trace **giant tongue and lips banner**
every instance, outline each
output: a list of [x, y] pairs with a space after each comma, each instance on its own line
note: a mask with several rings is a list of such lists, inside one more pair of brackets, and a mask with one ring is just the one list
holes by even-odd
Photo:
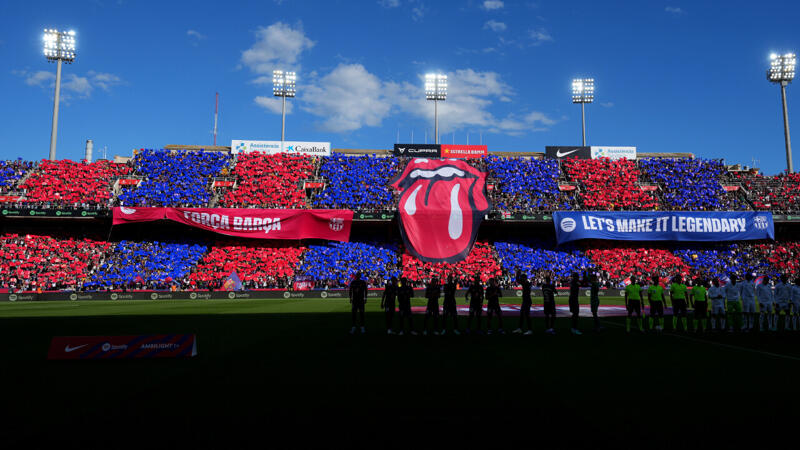
[[424, 262], [457, 262], [465, 259], [474, 244], [479, 226], [491, 205], [486, 192], [486, 172], [479, 170], [462, 160], [415, 158], [410, 160], [403, 172], [393, 180], [392, 187], [400, 192], [399, 211], [401, 234], [408, 252]]
[[262, 239], [296, 240], [303, 239], [322, 239], [349, 242], [353, 211], [347, 210], [305, 210], [226, 208], [140, 208], [118, 207], [113, 210], [113, 225], [144, 222], [166, 219], [209, 231], [231, 236]]

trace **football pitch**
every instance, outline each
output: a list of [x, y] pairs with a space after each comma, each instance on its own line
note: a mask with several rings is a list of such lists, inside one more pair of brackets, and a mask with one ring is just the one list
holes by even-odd
[[[304, 300], [117, 301], [13, 303], [0, 304], [0, 343], [3, 416], [2, 443], [30, 446], [40, 440], [113, 447], [142, 442], [163, 446], [191, 444], [226, 448], [258, 442], [278, 448], [408, 448], [424, 444], [503, 447], [528, 443], [528, 447], [672, 447], [704, 442], [762, 443], [794, 435], [800, 366], [800, 333], [716, 334], [625, 334], [623, 317], [603, 318], [603, 332], [591, 332], [591, 318], [582, 318], [583, 337], [569, 335], [569, 318], [557, 319], [557, 336], [544, 335], [542, 318], [534, 318], [535, 335], [387, 336], [378, 301], [367, 302], [367, 334], [350, 336], [350, 312], [346, 299]], [[47, 350], [52, 336], [149, 334], [196, 333], [199, 353], [195, 358], [174, 360], [46, 361]], [[768, 433], [759, 433], [752, 423], [755, 417], [769, 418]], [[506, 331], [517, 327], [517, 317], [505, 317]], [[603, 298], [603, 304], [620, 304], [621, 298]], [[423, 316], [414, 315], [415, 327], [421, 331]], [[736, 427], [752, 430], [742, 434]]]

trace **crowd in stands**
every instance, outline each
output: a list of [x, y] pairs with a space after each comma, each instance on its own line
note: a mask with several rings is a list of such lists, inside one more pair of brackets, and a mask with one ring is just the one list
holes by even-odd
[[306, 206], [306, 198], [304, 188], [300, 183], [304, 180], [313, 178], [317, 164], [317, 159], [309, 156], [289, 154], [268, 155], [260, 152], [238, 154], [233, 174], [237, 179], [236, 188], [228, 190], [220, 202], [220, 207], [237, 208], [301, 208]]
[[518, 270], [526, 274], [537, 283], [542, 282], [545, 276], [550, 276], [552, 281], [560, 285], [567, 285], [570, 277], [573, 273], [582, 274], [592, 270], [594, 266], [587, 256], [576, 248], [570, 247], [556, 248], [554, 243], [539, 241], [535, 241], [527, 243], [498, 242], [494, 243], [498, 261], [504, 270], [503, 285], [514, 285], [516, 274]]
[[740, 182], [748, 192], [750, 201], [756, 210], [768, 210], [779, 213], [790, 214], [800, 214], [800, 173], [783, 173], [773, 177], [766, 177], [753, 171], [731, 173], [732, 179]]
[[154, 206], [199, 207], [207, 206], [211, 197], [209, 185], [213, 177], [227, 174], [231, 160], [230, 155], [224, 152], [178, 151], [140, 149], [133, 159], [136, 174], [145, 178], [137, 187], [124, 188], [119, 195], [119, 204], [123, 206]]
[[245, 289], [267, 289], [291, 287], [300, 258], [306, 249], [302, 247], [273, 247], [255, 245], [215, 245], [204, 255], [188, 278], [188, 288], [195, 289], [219, 289], [225, 280], [235, 272]]
[[663, 198], [667, 208], [673, 210], [704, 211], [727, 210], [739, 210], [748, 208], [746, 203], [733, 194], [729, 194], [723, 189], [721, 182], [728, 171], [721, 160], [682, 158], [646, 158], [639, 160], [639, 165], [642, 170], [642, 178], [660, 184]]
[[87, 289], [154, 289], [165, 290], [180, 286], [189, 286], [189, 281], [188, 277], [192, 268], [207, 250], [207, 246], [201, 245], [171, 242], [149, 241], [144, 242], [122, 241], [115, 245], [103, 264], [83, 287]]
[[6, 234], [0, 237], [0, 287], [14, 292], [21, 291], [42, 291], [75, 290], [86, 279], [92, 276], [103, 262], [112, 244], [107, 242], [84, 239], [58, 239], [50, 236]]
[[569, 180], [578, 182], [583, 187], [578, 197], [582, 209], [615, 211], [624, 210], [643, 210], [662, 209], [658, 200], [652, 193], [642, 191], [639, 185], [639, 172], [635, 161], [624, 159], [612, 160], [608, 158], [588, 159], [573, 159], [563, 160], [562, 166]]
[[408, 254], [402, 254], [402, 276], [407, 278], [413, 286], [422, 287], [434, 276], [439, 277], [440, 281], [445, 280], [449, 275], [453, 275], [456, 282], [462, 286], [468, 285], [476, 274], [480, 275], [482, 282], [486, 283], [490, 278], [501, 277], [503, 273], [491, 246], [486, 243], [476, 242], [466, 259], [457, 263], [432, 263], [424, 262]]
[[566, 210], [573, 209], [569, 196], [560, 191], [558, 182], [560, 171], [558, 161], [554, 159], [546, 159], [542, 160], [523, 158], [505, 157], [490, 155], [485, 158], [487, 168], [490, 174], [490, 180], [495, 186], [491, 194], [493, 201], [494, 208], [498, 210], [513, 212]]
[[36, 165], [31, 161], [23, 161], [21, 158], [16, 160], [4, 161], [0, 161], [0, 195], [4, 195], [13, 191], [18, 181]]
[[401, 168], [405, 161], [399, 158], [389, 157], [378, 157], [374, 155], [350, 156], [334, 152], [330, 157], [325, 158], [320, 168], [319, 175], [326, 180], [326, 187], [313, 198], [312, 203], [314, 208], [351, 209], [368, 211], [391, 210], [396, 209], [397, 200], [389, 183]]
[[89, 164], [85, 161], [75, 162], [68, 160], [58, 160], [54, 161], [42, 160], [37, 167], [19, 187], [24, 193], [24, 198], [18, 201], [28, 205], [43, 208], [105, 208], [109, 206], [112, 196], [112, 183], [115, 178], [130, 173], [130, 167], [124, 164], [118, 164], [103, 159]]
[[330, 242], [322, 245], [310, 245], [297, 269], [297, 273], [303, 279], [312, 281], [315, 288], [335, 288], [348, 286], [356, 273], [361, 272], [362, 278], [371, 287], [383, 286], [385, 281], [392, 276], [399, 277], [400, 273], [397, 266], [399, 250], [399, 246], [391, 243], [343, 242]]
[[603, 277], [613, 284], [624, 282], [632, 276], [638, 277], [655, 275], [672, 277], [677, 274], [687, 276], [689, 272], [688, 267], [682, 258], [676, 255], [667, 248], [654, 245], [645, 247], [640, 244], [627, 245], [611, 243], [607, 245], [601, 245], [584, 249], [585, 255], [590, 259], [592, 263], [601, 273]]

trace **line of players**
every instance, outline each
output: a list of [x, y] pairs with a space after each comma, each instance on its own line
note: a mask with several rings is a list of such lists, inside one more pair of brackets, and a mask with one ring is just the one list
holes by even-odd
[[[427, 304], [423, 328], [423, 334], [427, 335], [429, 322], [433, 322], [432, 334], [437, 335], [446, 335], [448, 319], [452, 322], [451, 332], [457, 335], [461, 334], [458, 323], [456, 292], [458, 287], [451, 274], [444, 285], [440, 285], [438, 278], [434, 276], [426, 286], [425, 293]], [[505, 335], [500, 300], [503, 296], [503, 292], [495, 278], [491, 278], [484, 289], [480, 276], [476, 274], [465, 295], [469, 308], [468, 322], [465, 333], [484, 333], [481, 323], [484, 299], [487, 303], [487, 315], [486, 334], [492, 334], [492, 318], [497, 316], [497, 327], [494, 332]], [[387, 333], [394, 334], [394, 318], [396, 307], [399, 312], [399, 335], [405, 334], [407, 325], [408, 334], [417, 335], [413, 325], [411, 302], [414, 292], [407, 279], [392, 277], [386, 286], [382, 296], [381, 307], [385, 313]], [[361, 278], [361, 274], [357, 273], [350, 285], [350, 302], [352, 306], [352, 327], [350, 333], [355, 334], [360, 319], [360, 332], [365, 333], [364, 314], [367, 292], [367, 285]], [[522, 298], [519, 319], [519, 327], [512, 332], [527, 335], [533, 334], [530, 315], [532, 305], [531, 290], [532, 284], [524, 273], [517, 272], [516, 279], [521, 288]], [[549, 276], [539, 285], [542, 290], [546, 333], [555, 335], [556, 301], [557, 291]], [[578, 335], [583, 334], [578, 328], [580, 307], [579, 296], [581, 283], [576, 272], [570, 284], [569, 307], [571, 314], [571, 333]], [[598, 314], [600, 285], [595, 275], [590, 280], [590, 303], [596, 332], [601, 329]], [[443, 297], [441, 324], [440, 328], [439, 298]], [[477, 325], [473, 329], [473, 319]]]
[[[647, 321], [650, 329], [663, 332], [665, 295], [669, 293], [673, 309], [673, 329], [677, 330], [680, 322], [684, 331], [688, 331], [688, 305], [694, 309], [694, 331], [701, 332], [709, 328], [704, 322], [709, 321], [711, 330], [725, 330], [727, 322], [727, 331], [755, 331], [756, 315], [759, 322], [758, 329], [764, 331], [777, 331], [780, 314], [784, 312], [783, 321], [784, 331], [798, 330], [798, 322], [800, 315], [800, 277], [791, 284], [787, 275], [782, 275], [774, 287], [770, 286], [769, 276], [764, 276], [759, 284], [755, 282], [752, 274], [746, 274], [744, 281], [738, 282], [736, 274], [731, 274], [729, 282], [722, 286], [719, 279], [713, 279], [710, 286], [707, 280], [696, 280], [690, 293], [681, 276], [674, 277], [668, 293], [663, 290], [658, 276], [653, 276], [651, 284], [647, 287], [637, 282], [636, 277], [631, 277], [631, 283], [625, 289], [625, 302], [628, 313], [626, 321], [626, 330], [630, 333], [631, 321], [638, 322], [638, 329], [643, 332], [643, 322]], [[650, 318], [643, 317], [642, 300], [647, 297], [650, 307]], [[711, 304], [711, 314], [709, 320], [708, 312], [709, 300]], [[755, 309], [758, 302], [758, 313]]]

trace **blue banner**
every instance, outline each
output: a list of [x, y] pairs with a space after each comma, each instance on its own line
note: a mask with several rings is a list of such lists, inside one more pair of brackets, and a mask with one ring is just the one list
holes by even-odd
[[554, 221], [558, 244], [581, 239], [592, 239], [646, 241], [662, 240], [667, 241], [729, 241], [774, 239], [774, 224], [771, 212], [665, 212], [659, 211], [625, 212], [558, 211], [554, 213]]

